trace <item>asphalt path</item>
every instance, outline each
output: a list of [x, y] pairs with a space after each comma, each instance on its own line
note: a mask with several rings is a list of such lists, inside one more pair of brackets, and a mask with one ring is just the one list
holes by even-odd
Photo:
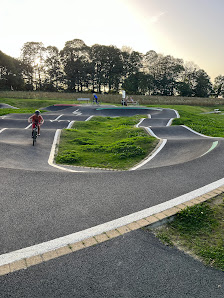
[[[101, 106], [78, 106], [64, 107], [48, 107], [48, 113], [44, 114], [45, 123], [41, 128], [41, 135], [37, 142], [37, 146], [32, 146], [31, 131], [26, 120], [30, 115], [12, 114], [0, 118], [0, 172], [1, 182], [0, 189], [1, 207], [0, 226], [1, 242], [0, 251], [1, 255], [64, 236], [91, 228], [167, 202], [224, 178], [223, 165], [223, 139], [209, 138], [196, 134], [184, 127], [169, 127], [170, 120], [179, 116], [174, 110], [164, 109], [129, 108], [120, 108]], [[48, 163], [50, 153], [56, 130], [68, 127], [74, 121], [86, 121], [93, 115], [108, 116], [130, 116], [136, 114], [148, 114], [148, 118], [139, 124], [147, 129], [157, 137], [165, 140], [163, 149], [147, 162], [135, 170], [129, 171], [90, 171], [84, 168], [82, 172], [70, 172], [57, 168]], [[6, 285], [15, 278], [24, 279], [27, 273], [14, 273], [4, 279]], [[114, 297], [151, 297], [146, 295], [135, 296], [131, 291], [129, 296], [125, 291], [123, 296], [118, 294]], [[52, 262], [49, 266], [45, 264], [45, 268], [49, 278], [52, 267]], [[122, 244], [120, 239], [118, 244], [129, 250], [131, 244]], [[210, 271], [197, 263], [202, 273]], [[86, 261], [90, 262], [94, 253], [92, 249]], [[108, 259], [108, 264], [112, 262], [114, 257], [113, 253]], [[55, 261], [56, 268], [60, 267], [60, 261]], [[127, 273], [121, 271], [116, 273], [119, 276]], [[71, 263], [76, 266], [76, 256]], [[107, 273], [109, 279], [112, 275], [112, 271]], [[30, 273], [39, 269], [28, 269]], [[137, 267], [137, 261], [133, 264], [128, 265]], [[141, 239], [141, 233], [134, 236]], [[177, 297], [170, 294], [163, 297]], [[100, 257], [96, 249], [96, 259]], [[59, 273], [58, 279], [62, 281], [62, 277]], [[101, 270], [105, 264], [99, 264]], [[223, 276], [221, 272], [219, 276], [223, 281]], [[102, 252], [106, 255], [107, 247]], [[57, 297], [56, 293], [51, 297]], [[67, 262], [66, 256], [63, 260]], [[195, 297], [189, 295], [184, 297]], [[115, 249], [114, 253], [119, 254]], [[146, 283], [143, 278], [142, 283]]]
[[113, 297], [122, 298], [193, 298], [224, 298], [224, 281], [223, 272], [210, 268], [205, 267], [203, 264], [175, 248], [163, 246], [150, 232], [139, 230], [95, 246], [31, 267], [25, 270], [21, 270], [1, 277], [0, 289], [1, 297], [27, 297], [37, 298], [48, 297], [103, 298], [109, 298]]

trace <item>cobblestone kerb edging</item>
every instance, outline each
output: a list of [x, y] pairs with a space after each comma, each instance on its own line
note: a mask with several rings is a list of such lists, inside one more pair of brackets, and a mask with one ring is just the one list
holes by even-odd
[[120, 236], [124, 234], [150, 225], [157, 226], [165, 223], [170, 220], [180, 211], [187, 207], [202, 203], [223, 193], [224, 193], [224, 186], [222, 186], [210, 192], [186, 202], [180, 204], [176, 206], [145, 218], [117, 228], [115, 229], [86, 239], [48, 252], [28, 258], [23, 259], [7, 264], [0, 266], [0, 275], [5, 275], [19, 270], [26, 269], [30, 267], [67, 254], [101, 243]]

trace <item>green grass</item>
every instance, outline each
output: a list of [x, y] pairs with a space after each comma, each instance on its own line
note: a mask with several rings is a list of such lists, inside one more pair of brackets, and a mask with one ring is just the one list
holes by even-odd
[[[185, 125], [196, 131], [200, 133], [208, 136], [219, 137], [224, 137], [224, 115], [211, 113], [205, 114], [212, 111], [218, 106], [207, 107], [185, 106], [163, 106], [162, 107], [172, 108], [178, 111], [181, 117], [174, 119], [172, 125]], [[219, 106], [220, 111], [224, 113], [224, 106]]]
[[[0, 116], [1, 116], [13, 113], [13, 114], [17, 113], [15, 114], [22, 113], [33, 114], [35, 111], [35, 109], [0, 109]], [[39, 110], [42, 112], [44, 112], [44, 110]]]
[[170, 223], [154, 230], [157, 237], [164, 243], [168, 245], [180, 247], [193, 255], [198, 256], [204, 263], [220, 269], [224, 271], [224, 200], [222, 194], [221, 203], [217, 204], [211, 204], [212, 201], [186, 208], [177, 214], [174, 220]]
[[[14, 107], [19, 108], [17, 109], [10, 109], [0, 108], [0, 116], [1, 116], [12, 113], [26, 113], [30, 114], [34, 113], [34, 111], [38, 109], [42, 112], [45, 112], [44, 108], [55, 104], [61, 104], [62, 102], [61, 100], [49, 99], [36, 99], [6, 98], [0, 98], [0, 103], [8, 104]], [[74, 100], [65, 100], [64, 99], [63, 104], [74, 104]]]
[[45, 107], [50, 106], [54, 104], [62, 104], [60, 103], [67, 104], [74, 104], [74, 100], [63, 100], [63, 102], [59, 99], [49, 100], [51, 99], [34, 99], [8, 98], [0, 98], [0, 103], [4, 103], [22, 109], [40, 109]]
[[142, 116], [135, 116], [133, 117], [117, 117], [113, 118], [109, 117], [95, 117], [86, 122], [76, 122], [72, 129], [67, 129], [63, 130], [57, 156], [55, 160], [58, 163], [75, 165], [76, 166], [81, 166], [116, 169], [127, 169], [139, 162], [151, 152], [158, 142], [158, 140], [148, 135], [143, 129], [134, 127], [139, 121]]

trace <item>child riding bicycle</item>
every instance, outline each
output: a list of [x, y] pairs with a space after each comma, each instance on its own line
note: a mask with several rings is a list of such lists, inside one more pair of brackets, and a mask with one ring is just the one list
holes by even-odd
[[37, 135], [40, 136], [40, 124], [41, 126], [44, 122], [44, 121], [43, 117], [40, 115], [40, 111], [38, 110], [36, 110], [34, 114], [28, 118], [28, 122], [30, 123], [31, 121], [32, 125], [32, 132], [35, 127], [35, 125], [37, 125], [38, 131]]

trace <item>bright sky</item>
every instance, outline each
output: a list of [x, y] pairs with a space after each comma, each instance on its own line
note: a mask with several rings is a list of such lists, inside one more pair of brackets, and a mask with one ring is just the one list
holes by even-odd
[[223, 28], [224, 0], [62, 0], [0, 0], [0, 18], [1, 22], [0, 45], [0, 50], [13, 57], [19, 57], [21, 49], [24, 43], [33, 41], [42, 42], [46, 46], [50, 45], [56, 46], [61, 50], [64, 46], [65, 42], [74, 39], [82, 39], [89, 47], [97, 43], [103, 45], [114, 45], [120, 48], [125, 45], [131, 47], [135, 50], [144, 54], [151, 49], [159, 53], [184, 59], [185, 62], [192, 61], [207, 72], [212, 79], [220, 74], [224, 75], [224, 37]]

